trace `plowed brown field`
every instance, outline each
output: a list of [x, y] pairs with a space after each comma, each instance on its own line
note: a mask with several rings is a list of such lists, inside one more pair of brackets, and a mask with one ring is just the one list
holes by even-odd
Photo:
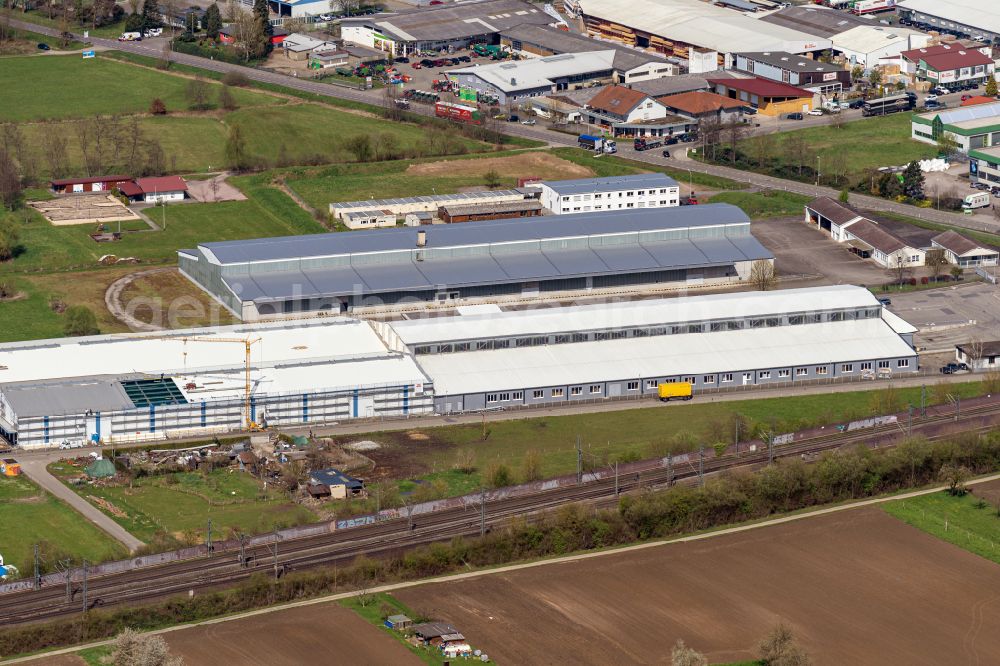
[[708, 539], [398, 591], [398, 597], [417, 612], [453, 623], [478, 646], [503, 664], [577, 663], [581, 664], [670, 663], [669, 650], [679, 637], [708, 655], [711, 664], [751, 659], [756, 641], [781, 620], [790, 625], [817, 665], [1000, 665], [1000, 567], [901, 523], [874, 506]]
[[420, 660], [404, 646], [351, 611], [333, 603], [326, 603], [170, 632], [163, 635], [170, 647], [172, 654], [183, 657], [187, 666], [266, 666], [299, 666], [312, 663], [365, 665], [420, 664]]

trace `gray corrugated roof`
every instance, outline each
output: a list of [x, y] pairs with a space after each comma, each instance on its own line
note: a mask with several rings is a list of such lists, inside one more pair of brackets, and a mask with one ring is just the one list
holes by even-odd
[[752, 60], [790, 71], [799, 72], [842, 72], [844, 68], [800, 55], [793, 54], [781, 51], [768, 51], [766, 52], [747, 52], [736, 54]]
[[641, 189], [678, 187], [678, 182], [672, 178], [661, 173], [648, 173], [609, 177], [554, 181], [544, 181], [544, 184], [560, 195], [590, 194], [596, 192], [619, 191]]
[[619, 71], [627, 71], [650, 62], [668, 63], [663, 56], [625, 47], [616, 43], [593, 39], [586, 36], [561, 30], [547, 25], [521, 24], [500, 32], [501, 36], [541, 47], [559, 53], [572, 53], [592, 51], [602, 48], [615, 49], [614, 68]]
[[822, 7], [809, 6], [807, 7], [788, 7], [776, 12], [763, 16], [759, 20], [772, 24], [798, 30], [824, 38], [829, 38], [861, 25], [871, 25], [871, 21], [857, 17], [846, 12]]
[[742, 237], [668, 241], [660, 241], [628, 246], [612, 246], [490, 255], [469, 258], [428, 260], [404, 264], [370, 264], [339, 272], [340, 280], [329, 280], [319, 290], [314, 279], [298, 271], [226, 278], [227, 285], [239, 293], [242, 300], [261, 302], [316, 296], [327, 297], [435, 290], [443, 286], [454, 287], [514, 283], [526, 281], [715, 266], [774, 257], [752, 236]]
[[424, 203], [438, 203], [442, 202], [457, 203], [467, 199], [480, 199], [486, 197], [500, 197], [521, 194], [517, 189], [511, 190], [475, 191], [436, 195], [427, 195], [399, 198], [375, 200], [367, 200], [331, 203], [330, 207], [334, 209], [346, 209], [362, 207], [369, 209], [390, 207], [401, 204]]
[[402, 41], [444, 41], [494, 33], [512, 26], [525, 23], [549, 24], [555, 20], [539, 7], [520, 0], [487, 0], [483, 2], [463, 2], [379, 15], [342, 19], [342, 26], [370, 25], [380, 32], [387, 33]]
[[[622, 210], [540, 217], [527, 224], [520, 220], [471, 222], [458, 225], [441, 225], [425, 230], [428, 249], [522, 241], [605, 235], [618, 233], [717, 225], [749, 223], [749, 218], [738, 208], [728, 204], [710, 204], [698, 206]], [[223, 264], [236, 264], [381, 252], [408, 251], [416, 248], [418, 228], [390, 228], [320, 234], [205, 243], [198, 247], [208, 250]], [[675, 185], [675, 181], [661, 174], [649, 174], [665, 178]]]
[[70, 380], [54, 382], [37, 382], [3, 385], [3, 394], [18, 417], [54, 416], [69, 413], [82, 413], [88, 410], [99, 411], [116, 411], [135, 408], [117, 380], [94, 378], [83, 380]]

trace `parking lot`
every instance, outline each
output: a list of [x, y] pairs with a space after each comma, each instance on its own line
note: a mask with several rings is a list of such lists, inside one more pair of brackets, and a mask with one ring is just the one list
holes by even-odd
[[1000, 287], [984, 282], [972, 282], [932, 290], [895, 294], [887, 293], [892, 302], [890, 310], [920, 329], [915, 338], [916, 345], [924, 351], [943, 351], [953, 352], [954, 345], [974, 340], [991, 341], [1000, 338]]

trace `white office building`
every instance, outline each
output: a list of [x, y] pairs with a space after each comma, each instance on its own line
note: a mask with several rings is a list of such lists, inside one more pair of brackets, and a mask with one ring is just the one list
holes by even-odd
[[545, 181], [540, 184], [542, 205], [555, 214], [566, 214], [639, 208], [674, 207], [679, 205], [679, 185], [674, 179], [660, 173], [651, 173], [611, 177], [556, 181]]

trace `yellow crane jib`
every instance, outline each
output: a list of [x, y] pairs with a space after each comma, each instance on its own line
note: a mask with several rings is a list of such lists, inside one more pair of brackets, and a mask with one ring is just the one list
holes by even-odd
[[[149, 339], [171, 340], [175, 341], [179, 340], [185, 343], [192, 342], [226, 343], [233, 344], [240, 344], [244, 346], [245, 356], [244, 364], [245, 372], [244, 409], [245, 423], [247, 430], [253, 430], [258, 428], [257, 424], [253, 422], [251, 407], [251, 350], [253, 345], [261, 341], [261, 337], [251, 338], [234, 338], [210, 336], [165, 336], [149, 336]], [[186, 368], [186, 350], [184, 354]]]

